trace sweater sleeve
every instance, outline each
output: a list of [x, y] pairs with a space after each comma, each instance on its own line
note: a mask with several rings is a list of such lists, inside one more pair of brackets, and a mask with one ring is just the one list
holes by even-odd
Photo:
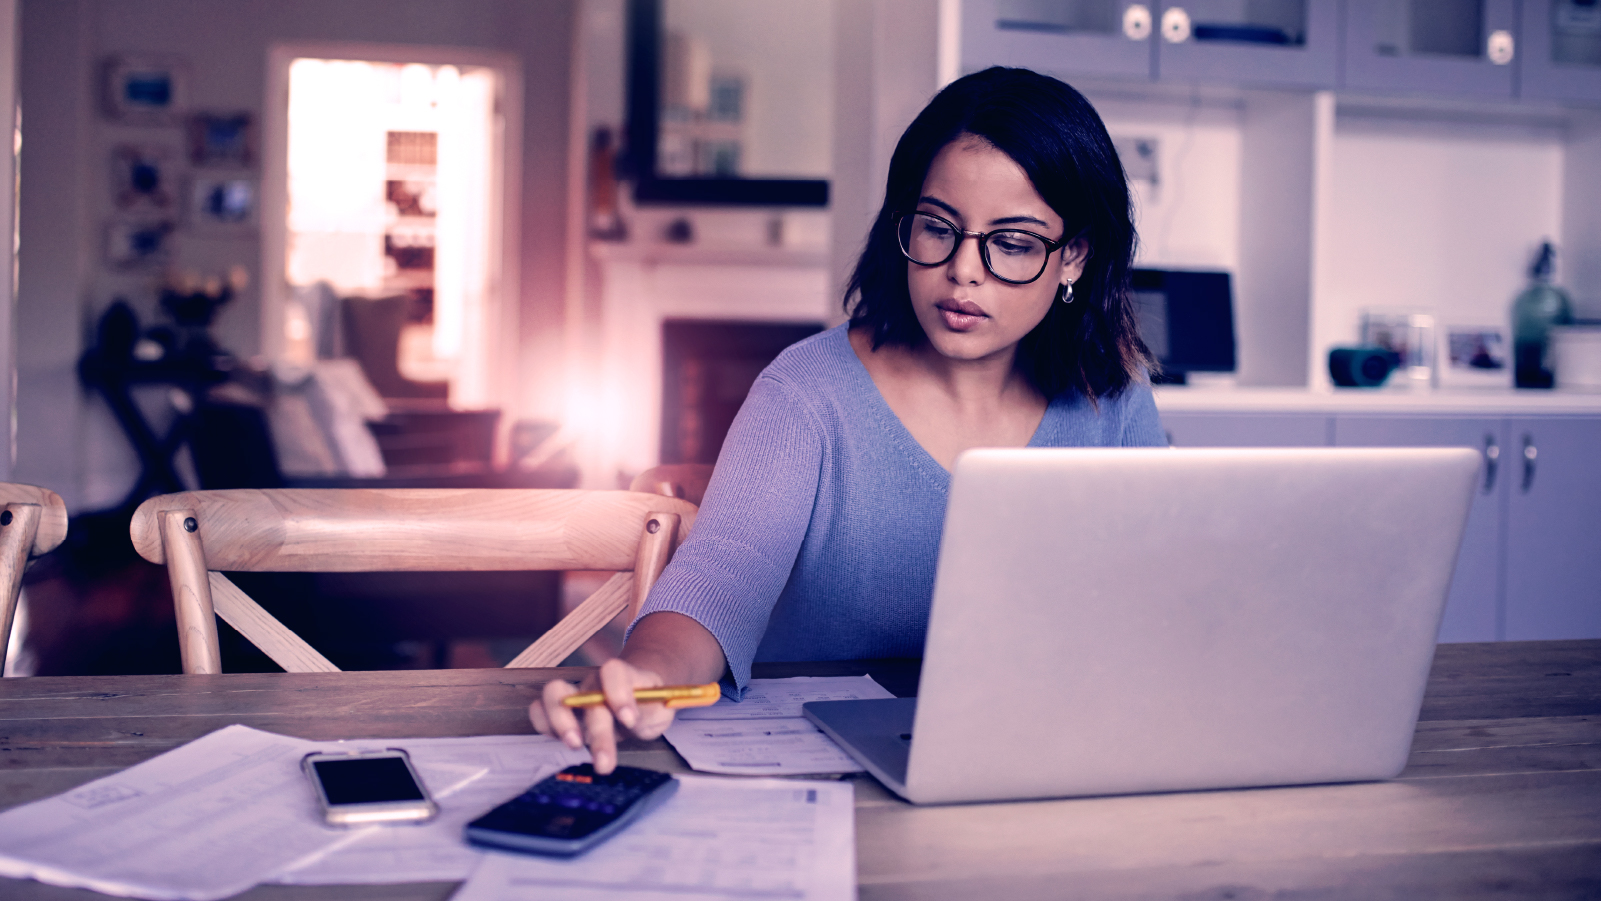
[[816, 416], [787, 383], [766, 374], [758, 378], [730, 428], [691, 533], [649, 594], [639, 618], [661, 611], [677, 612], [695, 619], [718, 640], [737, 688], [742, 692], [750, 677], [751, 665], [775, 604], [787, 582], [809, 524], [817, 493], [825, 440]]
[[1123, 423], [1119, 443], [1126, 447], [1154, 446], [1165, 447], [1169, 445], [1169, 441], [1161, 424], [1151, 388], [1148, 384], [1136, 383], [1128, 386], [1125, 392]]

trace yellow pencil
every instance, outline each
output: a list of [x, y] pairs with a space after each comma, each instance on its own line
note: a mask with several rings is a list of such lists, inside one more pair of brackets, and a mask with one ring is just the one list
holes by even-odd
[[[701, 685], [671, 686], [635, 689], [634, 694], [636, 701], [663, 701], [669, 709], [705, 706], [715, 703], [721, 695], [720, 685], [715, 682]], [[605, 703], [604, 695], [598, 691], [571, 695], [563, 699], [563, 704], [571, 708], [598, 706]]]

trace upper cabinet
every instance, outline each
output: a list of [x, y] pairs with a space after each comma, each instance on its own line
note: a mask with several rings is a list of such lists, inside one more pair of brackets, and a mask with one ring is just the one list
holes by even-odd
[[1347, 0], [1343, 87], [1357, 90], [1510, 100], [1514, 94], [1514, 75], [1519, 52], [1515, 0]]
[[1508, 100], [1517, 98], [1601, 103], [1601, 2], [1594, 0], [1154, 0], [1145, 3], [1122, 0], [962, 0], [961, 62], [964, 72], [999, 64], [1032, 68], [1070, 79], [1085, 77], [1294, 89], [1340, 88], [1363, 93], [1396, 93], [1427, 97]]
[[1162, 4], [1157, 27], [1157, 76], [1162, 81], [1228, 83], [1255, 86], [1314, 88], [1333, 87], [1337, 78], [1338, 40], [1338, 5], [1332, 0], [1185, 0]]
[[993, 65], [1017, 66], [1061, 76], [1101, 76], [1150, 80], [1156, 71], [1153, 46], [1154, 18], [1150, 4], [1117, 0], [963, 0], [962, 57], [964, 71], [974, 71]]
[[1522, 0], [1521, 97], [1574, 101], [1601, 102], [1601, 4], [1594, 0]]

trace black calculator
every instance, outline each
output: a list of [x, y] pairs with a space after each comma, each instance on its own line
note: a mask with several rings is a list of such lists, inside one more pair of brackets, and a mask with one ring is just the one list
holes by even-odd
[[573, 856], [589, 850], [672, 796], [680, 783], [668, 774], [640, 768], [619, 766], [610, 774], [598, 775], [588, 763], [571, 766], [533, 785], [528, 790], [469, 823], [464, 831], [468, 843], [494, 849], [557, 856]]

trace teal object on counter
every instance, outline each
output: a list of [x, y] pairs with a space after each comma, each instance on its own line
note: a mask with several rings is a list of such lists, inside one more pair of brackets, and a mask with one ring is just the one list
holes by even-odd
[[1515, 383], [1518, 388], [1552, 388], [1555, 376], [1548, 365], [1548, 349], [1551, 326], [1573, 323], [1572, 305], [1568, 295], [1560, 288], [1552, 284], [1555, 250], [1551, 242], [1544, 242], [1537, 258], [1530, 271], [1531, 284], [1513, 301], [1512, 316], [1514, 341]]

